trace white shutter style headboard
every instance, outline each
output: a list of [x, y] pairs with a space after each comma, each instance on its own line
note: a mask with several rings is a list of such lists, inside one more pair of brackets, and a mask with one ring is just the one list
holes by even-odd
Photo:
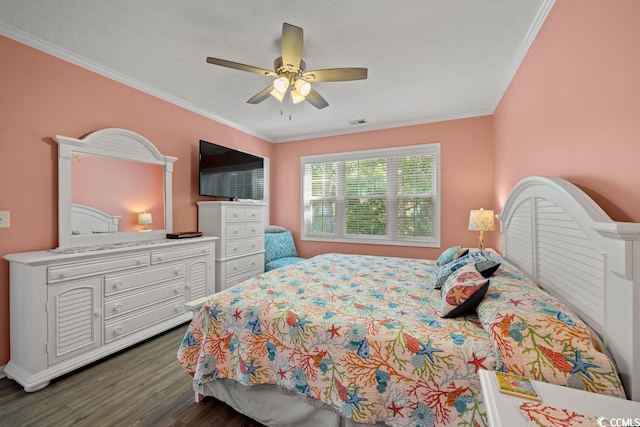
[[529, 275], [533, 281], [568, 305], [593, 329], [600, 335], [615, 361], [628, 396], [640, 402], [640, 223], [615, 222], [585, 193], [572, 183], [560, 178], [529, 177], [522, 180], [511, 191], [499, 218], [503, 235], [503, 257]]

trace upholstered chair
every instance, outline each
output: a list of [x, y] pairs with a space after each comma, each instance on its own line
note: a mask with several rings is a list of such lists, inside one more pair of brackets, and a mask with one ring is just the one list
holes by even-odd
[[282, 227], [270, 225], [265, 228], [265, 271], [269, 271], [280, 267], [299, 262], [305, 259], [298, 256], [292, 235], [290, 231]]

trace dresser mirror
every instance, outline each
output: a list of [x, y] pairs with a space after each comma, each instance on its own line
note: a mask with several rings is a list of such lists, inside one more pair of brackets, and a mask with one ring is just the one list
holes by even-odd
[[163, 238], [172, 230], [172, 173], [175, 157], [162, 155], [152, 143], [140, 135], [124, 129], [110, 128], [94, 132], [80, 139], [63, 136], [55, 137], [59, 147], [58, 165], [59, 209], [59, 247], [99, 246], [144, 240]]

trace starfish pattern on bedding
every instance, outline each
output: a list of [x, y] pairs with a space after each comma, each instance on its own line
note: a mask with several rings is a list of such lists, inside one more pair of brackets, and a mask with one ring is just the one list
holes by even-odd
[[474, 365], [475, 369], [475, 373], [477, 373], [480, 367], [481, 368], [486, 369], [486, 368], [482, 363], [488, 358], [486, 357], [477, 358], [477, 357], [474, 351], [472, 354], [473, 358], [469, 361], [466, 363], [469, 364]]
[[589, 380], [593, 381], [593, 378], [587, 369], [590, 368], [601, 368], [598, 365], [584, 361], [582, 359], [580, 354], [580, 350], [575, 349], [575, 359], [570, 358], [566, 356], [565, 357], [568, 361], [574, 365], [570, 372], [570, 374], [581, 372], [585, 374], [589, 379]]
[[419, 342], [419, 344], [421, 348], [416, 354], [421, 355], [427, 355], [427, 356], [432, 364], [434, 362], [434, 358], [433, 353], [439, 352], [443, 352], [443, 350], [441, 349], [436, 348], [432, 347], [432, 339], [428, 339], [430, 340], [425, 344], [421, 342]]
[[288, 371], [281, 369], [278, 371], [278, 375], [279, 375], [281, 380], [287, 379], [286, 378], [286, 374], [287, 376]]
[[386, 408], [389, 409], [393, 412], [393, 417], [395, 418], [398, 414], [400, 417], [404, 417], [404, 416], [401, 412], [402, 409], [404, 409], [404, 406], [396, 406], [395, 402], [392, 402], [392, 405]]
[[340, 328], [341, 327], [337, 327], [337, 329], [333, 323], [331, 328], [327, 330], [331, 335], [331, 339], [332, 339], [336, 336], [340, 336], [339, 332]]
[[252, 359], [246, 364], [246, 370], [245, 374], [248, 375], [256, 376], [256, 370], [260, 368], [261, 368], [261, 366], [257, 366], [254, 364], [256, 360]]
[[218, 320], [218, 314], [224, 312], [216, 307], [213, 307], [207, 306], [205, 309], [210, 318], [211, 317], [212, 317], [216, 320]]
[[348, 399], [344, 402], [347, 404], [353, 404], [358, 411], [360, 410], [360, 405], [358, 404], [362, 401], [367, 401], [368, 399], [361, 397], [357, 396], [358, 391], [358, 387], [357, 385], [354, 389], [353, 393], [352, 393], [347, 390], [346, 390], [348, 397]]

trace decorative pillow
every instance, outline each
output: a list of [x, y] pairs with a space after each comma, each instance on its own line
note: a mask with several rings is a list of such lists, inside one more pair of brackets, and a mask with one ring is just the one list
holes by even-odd
[[488, 278], [492, 276], [499, 267], [500, 267], [501, 263], [491, 257], [491, 252], [485, 251], [471, 251], [468, 255], [472, 258], [476, 268], [478, 272], [480, 272], [484, 278]]
[[285, 232], [267, 233], [265, 235], [265, 264], [279, 258], [290, 257], [297, 257], [297, 253], [292, 235], [287, 229]]
[[473, 262], [473, 259], [469, 255], [465, 255], [446, 264], [439, 267], [437, 273], [436, 278], [436, 282], [434, 286], [435, 289], [441, 289], [447, 279], [450, 275], [468, 264]]
[[484, 297], [487, 292], [489, 285], [489, 280], [482, 277], [473, 264], [469, 263], [450, 275], [442, 289], [442, 299], [440, 316], [446, 318], [452, 318], [461, 316], [474, 310]]
[[441, 266], [468, 254], [469, 250], [460, 246], [454, 246], [447, 249], [438, 257], [437, 262], [438, 266]]

